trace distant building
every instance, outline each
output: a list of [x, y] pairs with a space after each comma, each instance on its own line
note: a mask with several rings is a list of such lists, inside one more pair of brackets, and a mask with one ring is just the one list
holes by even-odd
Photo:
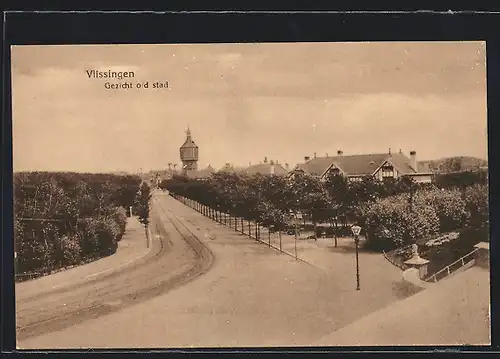
[[199, 148], [195, 143], [192, 138], [190, 130], [188, 126], [186, 133], [186, 140], [180, 148], [180, 158], [182, 163], [182, 167], [180, 173], [181, 174], [190, 178], [197, 179], [206, 178], [216, 171], [209, 165], [205, 168], [200, 170], [198, 168], [199, 152]]
[[198, 165], [199, 151], [198, 147], [192, 139], [191, 134], [189, 127], [188, 126], [186, 133], [186, 139], [184, 143], [180, 148], [180, 157], [182, 164], [182, 170], [185, 174], [189, 171], [197, 170]]
[[276, 161], [268, 161], [267, 156], [262, 163], [251, 165], [243, 171], [248, 175], [254, 175], [258, 174], [263, 175], [274, 175], [283, 176], [288, 174], [288, 164], [285, 164], [285, 167], [280, 164]]
[[339, 150], [335, 156], [316, 157], [316, 153], [312, 158], [308, 157], [304, 157], [304, 162], [297, 165], [290, 173], [290, 176], [299, 171], [318, 177], [323, 180], [331, 173], [341, 174], [347, 177], [351, 181], [361, 180], [364, 177], [369, 175], [381, 180], [388, 178], [392, 178], [396, 179], [405, 176], [411, 177], [417, 182], [424, 183], [432, 181], [432, 174], [427, 169], [421, 168], [418, 164], [415, 151], [411, 151], [409, 157], [405, 156], [401, 151], [398, 153], [392, 153], [389, 149], [389, 153], [350, 155], [344, 155], [343, 151]]
[[218, 170], [218, 172], [233, 173], [243, 173], [245, 172], [245, 168], [241, 167], [236, 167], [229, 163], [226, 163], [225, 165]]

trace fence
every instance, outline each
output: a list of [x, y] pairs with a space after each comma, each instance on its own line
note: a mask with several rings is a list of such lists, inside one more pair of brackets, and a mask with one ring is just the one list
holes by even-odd
[[[312, 264], [297, 256], [297, 252], [296, 241], [294, 246], [295, 252], [294, 254], [284, 250], [281, 244], [281, 237], [280, 240], [280, 246], [278, 247], [272, 244], [270, 237], [272, 232], [269, 228], [261, 226], [260, 224], [254, 221], [246, 220], [244, 218], [233, 216], [229, 214], [221, 212], [210, 207], [201, 204], [193, 200], [177, 195], [171, 195], [177, 200], [207, 217], [221, 224], [229, 227], [242, 234], [247, 235], [251, 238], [298, 260], [313, 266]], [[261, 228], [266, 228], [268, 237], [266, 242], [261, 236]]]
[[388, 252], [383, 251], [383, 255], [385, 259], [389, 261], [392, 264], [402, 270], [406, 270], [410, 267], [403, 262], [406, 260], [405, 258], [402, 254], [406, 251], [411, 249], [411, 245], [407, 245]]
[[475, 254], [479, 249], [475, 249], [466, 255], [460, 258], [454, 262], [437, 272], [424, 279], [427, 282], [436, 282], [448, 276], [462, 267], [471, 262], [475, 260]]

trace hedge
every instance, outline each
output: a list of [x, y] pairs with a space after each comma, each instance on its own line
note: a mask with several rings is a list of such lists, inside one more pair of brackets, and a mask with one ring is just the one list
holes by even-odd
[[14, 174], [14, 223], [15, 249], [17, 253], [16, 274], [34, 273], [39, 274], [49, 273], [60, 268], [74, 265], [114, 253], [125, 230], [128, 206], [134, 206], [141, 179], [136, 176], [123, 176], [102, 174], [59, 173], [41, 172], [23, 172]]
[[488, 225], [488, 196], [487, 185], [474, 185], [462, 191], [457, 189], [440, 190], [432, 189], [418, 191], [410, 197], [406, 194], [379, 199], [372, 204], [365, 216], [368, 247], [386, 251], [423, 240], [435, 236], [439, 233], [444, 233], [467, 227], [473, 230], [484, 228]]
[[415, 202], [422, 201], [424, 203], [433, 207], [439, 219], [439, 232], [444, 233], [464, 226], [469, 216], [466, 207], [466, 203], [459, 189], [442, 190], [436, 189], [434, 190], [420, 191], [415, 194]]

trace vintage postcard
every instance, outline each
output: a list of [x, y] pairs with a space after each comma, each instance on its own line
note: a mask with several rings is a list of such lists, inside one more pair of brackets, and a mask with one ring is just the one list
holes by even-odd
[[187, 348], [490, 345], [490, 288], [486, 75], [485, 42], [354, 42], [350, 43], [274, 43], [39, 46], [12, 46], [12, 71], [14, 198], [17, 346], [21, 349], [74, 348]]

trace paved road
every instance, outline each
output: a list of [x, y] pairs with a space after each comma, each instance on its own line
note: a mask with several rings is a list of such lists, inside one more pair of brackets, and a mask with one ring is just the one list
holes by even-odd
[[155, 197], [152, 200], [151, 231], [153, 235], [151, 252], [129, 266], [125, 266], [119, 271], [104, 272], [83, 283], [79, 281], [72, 285], [67, 285], [48, 291], [33, 292], [33, 290], [24, 292], [21, 290], [16, 294], [17, 334], [18, 345], [28, 338], [66, 328], [90, 319], [114, 312], [166, 292], [193, 279], [209, 270], [213, 261], [213, 255], [176, 217], [176, 216]]
[[[18, 345], [22, 348], [146, 348], [285, 346], [308, 345], [322, 337], [370, 313], [398, 300], [392, 289], [392, 283], [395, 278], [387, 272], [394, 269], [395, 275], [400, 273], [391, 266], [366, 270], [362, 291], [356, 291], [353, 273], [352, 253], [330, 253], [329, 261], [336, 270], [323, 270], [306, 264], [210, 220], [167, 195], [163, 194], [155, 197], [161, 204], [164, 211], [171, 209], [180, 220], [216, 255], [212, 268], [197, 280], [141, 303], [116, 312], [80, 323], [64, 330], [21, 340]], [[384, 273], [384, 280], [380, 279], [380, 272]]]

